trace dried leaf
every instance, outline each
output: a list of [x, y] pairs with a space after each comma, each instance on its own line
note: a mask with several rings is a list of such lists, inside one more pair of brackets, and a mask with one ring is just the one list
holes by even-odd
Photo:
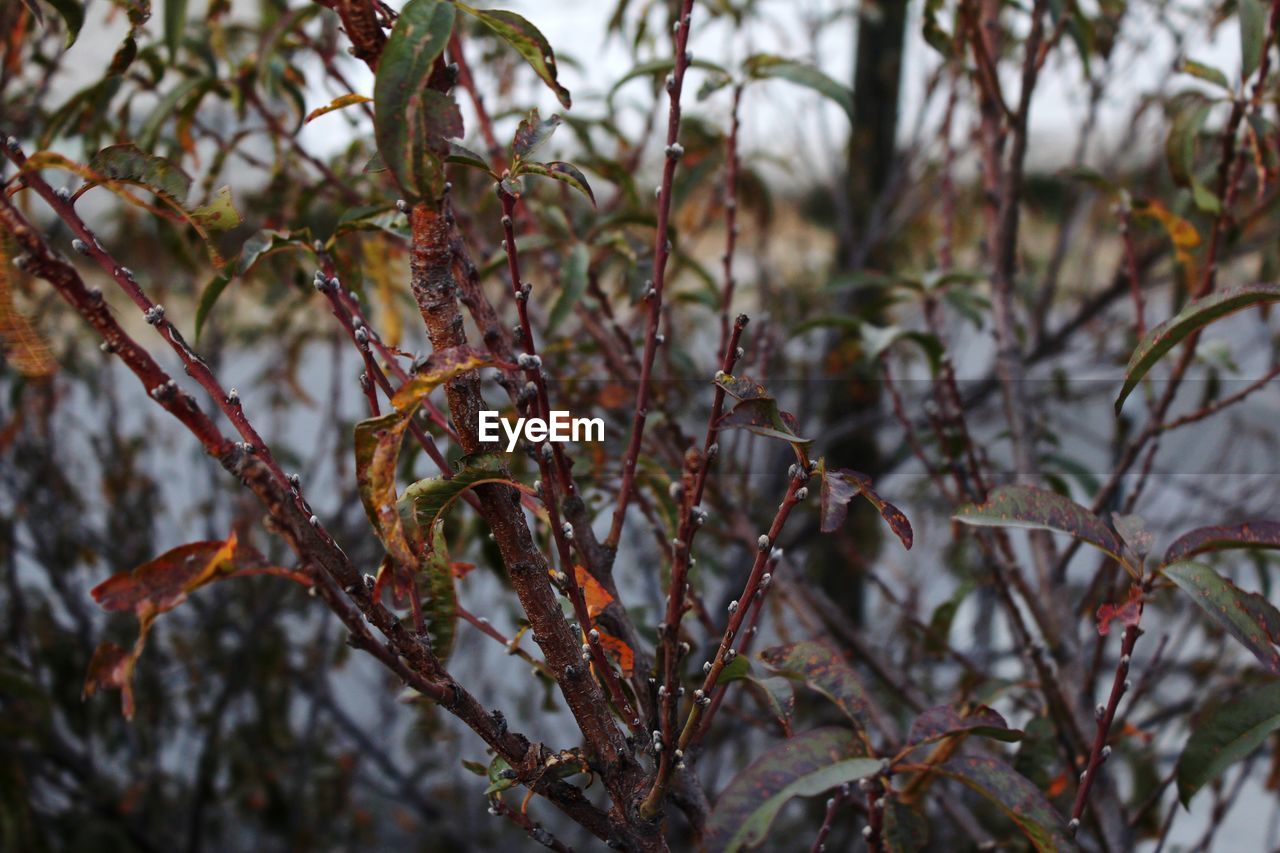
[[884, 500], [874, 491], [870, 478], [859, 472], [847, 469], [827, 469], [824, 459], [819, 461], [817, 474], [822, 480], [820, 507], [821, 532], [829, 533], [838, 530], [845, 521], [849, 503], [854, 497], [861, 496], [868, 500], [876, 509], [908, 551], [913, 545], [913, 530], [907, 517], [895, 506]]

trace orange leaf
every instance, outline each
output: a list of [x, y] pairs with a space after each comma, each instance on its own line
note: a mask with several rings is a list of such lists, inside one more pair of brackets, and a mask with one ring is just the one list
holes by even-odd
[[1099, 607], [1097, 613], [1098, 631], [1100, 635], [1105, 636], [1109, 633], [1110, 623], [1114, 620], [1120, 620], [1125, 627], [1137, 625], [1141, 616], [1142, 596], [1142, 590], [1136, 585], [1130, 585], [1127, 601], [1121, 605], [1114, 605], [1106, 602]]
[[575, 575], [576, 581], [583, 591], [589, 617], [593, 620], [615, 599], [582, 565], [575, 565]]
[[600, 631], [600, 641], [605, 649], [616, 661], [625, 677], [631, 677], [634, 672], [634, 651], [625, 643], [616, 637]]
[[127, 652], [114, 643], [106, 642], [98, 646], [91, 660], [82, 692], [82, 699], [88, 699], [100, 689], [121, 689], [123, 712], [126, 719], [132, 719], [135, 708], [131, 684], [131, 677], [136, 655]]

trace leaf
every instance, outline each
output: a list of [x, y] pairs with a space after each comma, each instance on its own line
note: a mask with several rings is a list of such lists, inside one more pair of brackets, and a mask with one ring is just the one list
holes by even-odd
[[1254, 305], [1280, 301], [1280, 284], [1254, 284], [1225, 289], [1187, 303], [1178, 314], [1147, 332], [1133, 353], [1126, 369], [1124, 384], [1115, 404], [1115, 412], [1118, 416], [1127, 397], [1157, 361], [1186, 337], [1221, 318]]
[[520, 173], [548, 177], [566, 184], [581, 193], [589, 199], [594, 207], [596, 203], [593, 192], [587, 180], [581, 171], [571, 164], [563, 161], [553, 161], [545, 163], [524, 162], [520, 164]]
[[451, 98], [427, 86], [435, 61], [443, 52], [453, 29], [455, 14], [454, 5], [440, 0], [411, 0], [400, 13], [378, 63], [374, 87], [375, 115], [374, 128], [379, 152], [402, 190], [413, 198], [433, 198], [441, 193], [444, 183], [442, 161], [449, 152], [445, 138], [462, 136], [462, 116]]
[[917, 810], [894, 797], [888, 797], [884, 810], [882, 839], [887, 853], [915, 853], [928, 848], [929, 824], [926, 818]]
[[1248, 756], [1267, 739], [1270, 733], [1280, 728], [1280, 681], [1272, 681], [1253, 688], [1214, 708], [1196, 724], [1177, 763], [1177, 783], [1180, 802], [1186, 807], [1201, 788], [1218, 777], [1232, 764]]
[[579, 242], [574, 244], [565, 257], [561, 269], [561, 284], [560, 293], [548, 317], [546, 335], [551, 336], [582, 298], [588, 283], [589, 248], [586, 244]]
[[1098, 607], [1097, 615], [1097, 631], [1103, 637], [1109, 634], [1111, 621], [1119, 620], [1126, 627], [1138, 625], [1141, 616], [1143, 600], [1141, 586], [1132, 583], [1129, 590], [1127, 600], [1122, 605], [1114, 605], [1110, 603], [1104, 603]]
[[1229, 526], [1207, 526], [1190, 531], [1173, 542], [1165, 552], [1164, 560], [1166, 564], [1184, 560], [1203, 553], [1228, 549], [1251, 548], [1262, 548], [1273, 549], [1280, 548], [1280, 522], [1260, 520]]
[[217, 190], [208, 203], [190, 211], [190, 215], [193, 222], [205, 229], [212, 231], [227, 231], [237, 227], [244, 221], [234, 206], [229, 186], [223, 186]]
[[[75, 42], [83, 26], [85, 14], [84, 7], [80, 0], [46, 0], [58, 13], [66, 28], [66, 36], [64, 42], [64, 48], [70, 48]], [[41, 21], [38, 4], [32, 0], [27, 6], [36, 13], [37, 20]]]
[[761, 677], [755, 674], [751, 660], [745, 656], [739, 655], [721, 670], [716, 682], [718, 686], [741, 680], [751, 686], [763, 700], [788, 736], [790, 732], [790, 717], [794, 710], [795, 702], [795, 693], [791, 681], [781, 676], [769, 676]]
[[1230, 84], [1225, 74], [1217, 68], [1189, 59], [1182, 61], [1181, 70], [1198, 78], [1226, 90], [1230, 91]]
[[748, 58], [743, 65], [744, 69], [749, 76], [755, 79], [781, 79], [811, 89], [834, 101], [847, 115], [851, 123], [854, 121], [853, 106], [853, 93], [851, 89], [836, 81], [817, 68], [808, 64], [768, 54], [758, 54]]
[[558, 71], [553, 50], [541, 32], [524, 17], [506, 10], [479, 10], [457, 1], [457, 7], [477, 18], [519, 53], [553, 92], [565, 109], [569, 109], [572, 103], [569, 91], [558, 83]]
[[1153, 539], [1152, 533], [1147, 529], [1145, 521], [1142, 517], [1134, 514], [1124, 515], [1117, 513], [1112, 513], [1112, 521], [1114, 529], [1131, 552], [1137, 556], [1140, 561], [1144, 560], [1149, 553]]
[[400, 389], [392, 399], [393, 411], [361, 422], [355, 426], [355, 460], [358, 492], [370, 522], [394, 563], [393, 568], [398, 590], [404, 573], [414, 571], [427, 556], [406, 533], [397, 505], [395, 474], [403, 436], [422, 399], [436, 387], [452, 378], [491, 363], [487, 356], [466, 346], [434, 352], [413, 378]]
[[[635, 66], [613, 84], [606, 98], [611, 103], [618, 90], [627, 83], [635, 79], [643, 77], [655, 77], [669, 74], [674, 71], [675, 64], [673, 58], [666, 58], [643, 62]], [[711, 72], [713, 76], [719, 79], [732, 79], [732, 75], [723, 67], [711, 62], [695, 58], [690, 62], [690, 67], [702, 69]]]
[[450, 479], [436, 478], [422, 479], [407, 487], [399, 500], [407, 515], [415, 519], [417, 526], [427, 537], [429, 542], [437, 522], [441, 520], [448, 507], [466, 491], [484, 483], [504, 483], [533, 495], [531, 488], [511, 480], [501, 459], [495, 454], [478, 454], [466, 457], [462, 466]]
[[803, 641], [797, 643], [769, 648], [760, 652], [760, 658], [779, 674], [801, 682], [830, 699], [850, 720], [858, 730], [859, 736], [865, 739], [870, 720], [870, 712], [866, 689], [858, 675], [835, 649], [819, 641]]
[[1237, 4], [1240, 29], [1242, 68], [1242, 81], [1250, 78], [1259, 66], [1264, 46], [1267, 24], [1267, 5], [1261, 0], [1238, 0]]
[[816, 473], [822, 478], [820, 506], [820, 530], [825, 533], [836, 532], [843, 524], [847, 515], [849, 502], [855, 497], [861, 496], [870, 501], [908, 551], [912, 547], [914, 534], [909, 520], [897, 507], [881, 498], [872, 487], [872, 481], [867, 475], [848, 469], [827, 469], [825, 459], [821, 459]]
[[82, 693], [82, 700], [87, 700], [99, 690], [106, 689], [120, 689], [122, 696], [122, 715], [129, 721], [135, 716], [136, 705], [132, 687], [132, 674], [136, 664], [137, 655], [126, 651], [114, 643], [105, 642], [98, 645], [88, 667]]
[[328, 104], [317, 108], [308, 113], [304, 119], [303, 124], [306, 124], [323, 115], [353, 105], [372, 102], [372, 98], [356, 93], [350, 93], [339, 96]]
[[6, 243], [6, 234], [0, 229], [0, 358], [24, 378], [36, 380], [48, 378], [56, 372], [57, 364], [51, 353], [47, 344], [33, 325], [18, 309], [14, 303], [10, 277], [11, 263]]
[[449, 141], [449, 152], [446, 158], [446, 162], [479, 169], [492, 176], [493, 172], [487, 160], [482, 156], [454, 141]]
[[917, 746], [935, 742], [951, 736], [972, 734], [987, 737], [1004, 742], [1015, 742], [1022, 739], [1024, 733], [1020, 730], [1010, 728], [1004, 718], [994, 710], [982, 704], [961, 714], [952, 707], [945, 705], [930, 708], [921, 713], [912, 724], [907, 740], [910, 745]]
[[187, 11], [187, 0], [164, 0], [164, 27], [165, 41], [169, 54], [170, 62], [176, 64], [177, 57], [186, 23]]
[[1199, 135], [1207, 119], [1211, 106], [1202, 96], [1196, 95], [1183, 99], [1178, 112], [1174, 115], [1166, 141], [1166, 159], [1175, 183], [1180, 186], [1190, 186], [1194, 173], [1194, 161]]
[[90, 161], [90, 168], [109, 179], [141, 186], [169, 199], [179, 206], [183, 205], [190, 190], [191, 178], [178, 166], [167, 159], [146, 153], [131, 143], [108, 146], [96, 153]]
[[453, 569], [442, 536], [437, 539], [415, 577], [433, 652], [442, 661], [447, 661], [453, 648], [458, 614], [457, 594]]
[[1003, 762], [994, 758], [979, 756], [962, 756], [936, 766], [935, 772], [961, 782], [983, 796], [1003, 811], [1019, 828], [1038, 851], [1058, 851], [1075, 849], [1074, 845], [1067, 833], [1066, 823], [1035, 785]]
[[1191, 596], [1208, 615], [1250, 651], [1271, 673], [1280, 675], [1280, 653], [1274, 645], [1280, 641], [1280, 612], [1258, 593], [1246, 593], [1204, 564], [1193, 562], [1180, 562], [1163, 568], [1163, 574]]
[[1132, 572], [1119, 539], [1099, 518], [1085, 508], [1056, 492], [1025, 485], [1011, 485], [997, 488], [991, 492], [987, 502], [981, 505], [970, 504], [962, 505], [954, 516], [955, 520], [969, 525], [1049, 530], [1068, 534], [1109, 554]]
[[708, 821], [705, 842], [706, 850], [716, 853], [727, 853], [757, 846], [764, 841], [777, 814], [794, 797], [819, 795], [839, 786], [876, 774], [882, 766], [878, 760], [863, 757], [863, 746], [847, 728], [821, 728], [806, 732], [777, 744], [736, 776], [721, 795]]
[[239, 544], [234, 532], [224, 541], [202, 541], [175, 548], [133, 570], [114, 575], [93, 589], [90, 595], [107, 612], [132, 610], [139, 620], [139, 635], [131, 651], [127, 652], [110, 643], [100, 645], [91, 661], [83, 692], [85, 699], [101, 688], [116, 688], [122, 691], [122, 710], [126, 719], [132, 719], [135, 709], [131, 678], [151, 627], [157, 617], [184, 602], [190, 593], [214, 581], [234, 575], [271, 573], [278, 574], [307, 585], [311, 583], [308, 576], [272, 566], [256, 550]]
[[561, 116], [553, 115], [544, 121], [540, 117], [538, 110], [534, 108], [520, 123], [516, 131], [511, 148], [512, 160], [525, 160], [549, 140], [562, 122]]

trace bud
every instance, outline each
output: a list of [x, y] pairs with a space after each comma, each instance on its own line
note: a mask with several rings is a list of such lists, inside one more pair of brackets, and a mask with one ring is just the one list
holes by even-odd
[[397, 199], [395, 204], [398, 211], [402, 213], [407, 213], [409, 210], [409, 205], [407, 201], [403, 199]]
[[237, 389], [233, 387], [227, 392], [226, 402], [232, 406], [239, 406], [241, 402]]
[[757, 544], [760, 551], [764, 551], [768, 550], [771, 544], [770, 537], [766, 534], [761, 534], [757, 540]]
[[163, 306], [159, 304], [155, 304], [145, 312], [144, 316], [147, 323], [153, 325], [158, 325], [164, 320], [165, 312]]
[[78, 238], [72, 239], [72, 248], [77, 252], [83, 255], [88, 255], [89, 251], [88, 245], [82, 240]]
[[745, 351], [743, 347], [739, 346], [735, 350], [734, 357], [735, 355], [735, 360], [739, 360], [743, 359], [745, 355]]
[[729, 603], [727, 610], [730, 615], [735, 614], [738, 609], [739, 604], [738, 600], [734, 600]]
[[61, 187], [54, 189], [55, 196], [60, 200], [64, 202], [69, 202], [71, 198], [71, 193], [68, 189]]
[[574, 529], [572, 524], [566, 521], [562, 526], [562, 533], [566, 539], [572, 541], [574, 537]]
[[592, 628], [588, 633], [589, 639], [593, 642], [598, 641], [600, 637], [599, 630]]
[[808, 491], [807, 487], [802, 487], [796, 491], [795, 496], [796, 501], [803, 501], [807, 499], [808, 495]]

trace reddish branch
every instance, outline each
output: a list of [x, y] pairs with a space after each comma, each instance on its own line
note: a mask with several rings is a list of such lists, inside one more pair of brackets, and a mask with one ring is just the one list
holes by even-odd
[[669, 229], [674, 173], [683, 150], [679, 143], [681, 114], [680, 99], [686, 72], [692, 59], [687, 48], [693, 0], [683, 0], [675, 27], [674, 69], [666, 84], [669, 100], [668, 123], [663, 171], [658, 196], [652, 281], [648, 286], [645, 297], [649, 310], [645, 341], [630, 438], [624, 458], [621, 483], [609, 533], [605, 541], [607, 547], [617, 549], [635, 482], [636, 469], [648, 412], [652, 371], [658, 345], [667, 263], [670, 251]]
[[[728, 624], [722, 636], [714, 658], [704, 668], [705, 674], [702, 687], [694, 693], [691, 707], [674, 750], [661, 749], [660, 763], [656, 779], [641, 808], [641, 815], [653, 816], [658, 813], [670, 773], [683, 765], [683, 756], [699, 727], [699, 722], [707, 711], [719, 677], [725, 666], [737, 656], [734, 642], [749, 610], [748, 606], [761, 591], [765, 569], [769, 562], [770, 553], [794, 507], [807, 496], [808, 462], [794, 465], [788, 480], [787, 490], [767, 533], [760, 536], [755, 560], [740, 597], [730, 605]], [[661, 748], [661, 737], [655, 737], [657, 744]]]

